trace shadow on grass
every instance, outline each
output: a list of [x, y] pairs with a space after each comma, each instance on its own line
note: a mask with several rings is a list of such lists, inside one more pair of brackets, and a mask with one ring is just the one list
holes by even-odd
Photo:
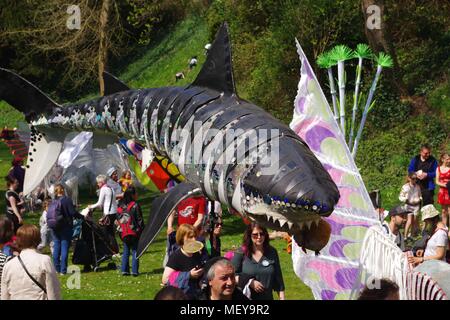
[[164, 272], [164, 268], [155, 268], [157, 269], [152, 269], [154, 270], [147, 272], [143, 272], [139, 274], [141, 275], [160, 275]]

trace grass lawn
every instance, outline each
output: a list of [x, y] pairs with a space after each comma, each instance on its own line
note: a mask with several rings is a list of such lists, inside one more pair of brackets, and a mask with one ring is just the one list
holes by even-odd
[[[162, 264], [165, 251], [165, 237], [166, 229], [165, 227], [140, 260], [140, 277], [123, 277], [118, 270], [107, 270], [107, 262], [102, 264], [98, 272], [81, 273], [80, 289], [69, 289], [74, 280], [72, 275], [59, 276], [64, 300], [80, 299], [89, 300], [120, 299], [152, 299], [159, 289], [163, 271]], [[313, 299], [310, 289], [302, 283], [293, 270], [291, 257], [285, 250], [286, 244], [285, 240], [275, 240], [270, 243], [278, 250], [280, 257], [286, 289], [286, 299]], [[222, 248], [223, 252], [240, 246], [242, 239], [242, 234], [245, 227], [241, 219], [224, 212], [224, 224], [222, 240]], [[10, 167], [11, 156], [5, 145], [0, 143], [0, 176], [4, 177]], [[153, 196], [141, 190], [139, 201], [143, 208], [146, 220]], [[95, 202], [96, 198], [80, 190], [82, 206]], [[40, 212], [26, 214], [25, 222], [38, 225]], [[0, 206], [4, 212], [5, 204], [4, 195], [0, 200]], [[5, 191], [5, 183], [0, 183], [0, 193], [3, 195]], [[120, 267], [120, 259], [115, 261]]]

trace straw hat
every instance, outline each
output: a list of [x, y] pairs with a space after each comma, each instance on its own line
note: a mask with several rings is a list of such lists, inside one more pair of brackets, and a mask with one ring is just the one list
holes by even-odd
[[433, 218], [434, 217], [439, 216], [439, 211], [431, 204], [425, 206], [421, 209], [422, 217], [422, 221], [424, 221], [427, 219]]
[[184, 243], [183, 248], [184, 251], [191, 254], [196, 253], [202, 250], [204, 246], [202, 242], [194, 240], [190, 241], [188, 241]]

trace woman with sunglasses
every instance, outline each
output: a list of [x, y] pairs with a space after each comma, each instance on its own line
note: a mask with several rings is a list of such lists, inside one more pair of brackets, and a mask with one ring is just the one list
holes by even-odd
[[[254, 221], [247, 228], [244, 234], [242, 248], [235, 253], [232, 259], [241, 288], [245, 293], [249, 287], [251, 295], [250, 296], [252, 300], [273, 300], [272, 292], [277, 291], [280, 300], [285, 300], [285, 288], [278, 255], [277, 251], [269, 243], [269, 236], [267, 230]], [[250, 279], [248, 282], [244, 283], [243, 279]]]

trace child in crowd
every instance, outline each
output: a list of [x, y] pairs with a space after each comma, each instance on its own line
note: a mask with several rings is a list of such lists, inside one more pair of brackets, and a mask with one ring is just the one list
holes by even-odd
[[119, 183], [122, 188], [122, 191], [125, 192], [129, 186], [131, 186], [133, 182], [132, 179], [131, 171], [130, 170], [126, 170], [123, 174], [121, 178], [119, 179]]
[[45, 199], [43, 203], [43, 211], [39, 221], [41, 237], [41, 243], [38, 245], [37, 250], [42, 251], [46, 246], [50, 246], [51, 251], [52, 250], [51, 231], [47, 224], [47, 212], [50, 201], [49, 199]]
[[402, 186], [401, 191], [399, 196], [399, 200], [404, 203], [408, 210], [412, 212], [408, 214], [408, 219], [405, 227], [404, 236], [406, 239], [410, 236], [409, 232], [412, 228], [412, 235], [415, 236], [419, 229], [417, 218], [418, 213], [420, 209], [421, 199], [422, 199], [420, 186], [417, 183], [417, 176], [415, 172], [408, 173], [407, 183]]

